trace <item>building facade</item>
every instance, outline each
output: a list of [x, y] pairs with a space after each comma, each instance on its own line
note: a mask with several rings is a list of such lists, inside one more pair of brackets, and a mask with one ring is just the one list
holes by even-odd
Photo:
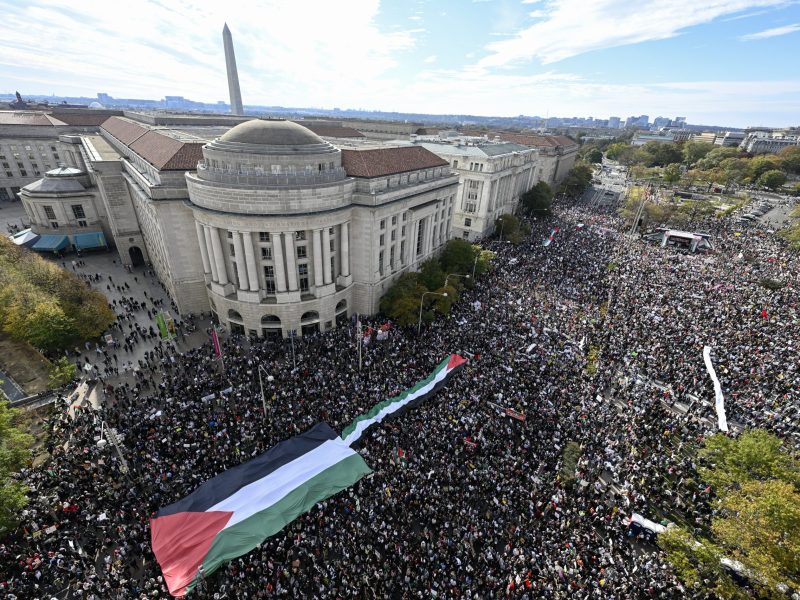
[[779, 153], [783, 148], [800, 145], [800, 136], [760, 131], [754, 131], [747, 134], [742, 141], [739, 148], [751, 154]]
[[379, 300], [400, 275], [438, 253], [449, 238], [459, 182], [448, 162], [422, 147], [385, 147], [343, 150], [299, 124], [287, 121], [253, 120], [234, 126], [150, 125], [129, 117], [109, 117], [96, 135], [61, 135], [61, 141], [76, 168], [50, 174], [24, 190], [25, 209], [44, 234], [62, 234], [62, 223], [84, 216], [87, 228], [101, 231], [126, 265], [151, 265], [181, 313], [213, 312], [221, 323], [232, 331], [259, 336], [307, 335], [343, 324], [353, 313], [372, 314], [378, 310]]
[[75, 109], [58, 112], [42, 111], [0, 111], [0, 201], [9, 201], [18, 200], [21, 188], [42, 178], [44, 173], [63, 165], [72, 166], [65, 157], [59, 139], [60, 134], [97, 131], [101, 123], [114, 114], [122, 114], [118, 111], [86, 110]]
[[448, 161], [452, 170], [459, 175], [459, 186], [455, 204], [452, 225], [454, 237], [474, 241], [492, 233], [496, 219], [502, 214], [515, 212], [521, 196], [538, 182], [538, 151], [527, 146], [511, 143], [481, 143], [477, 144], [418, 142], [419, 145]]

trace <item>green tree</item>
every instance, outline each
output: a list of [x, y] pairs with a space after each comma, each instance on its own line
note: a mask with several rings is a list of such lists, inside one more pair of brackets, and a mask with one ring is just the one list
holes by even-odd
[[596, 147], [591, 147], [583, 156], [585, 161], [591, 164], [598, 164], [602, 162], [603, 155], [601, 151]]
[[748, 169], [750, 178], [752, 182], [756, 182], [762, 175], [768, 171], [775, 170], [780, 170], [781, 164], [776, 155], [765, 155], [763, 156], [757, 156], [750, 160]]
[[586, 190], [590, 184], [592, 179], [592, 169], [586, 163], [577, 163], [569, 172], [561, 184], [560, 192], [570, 196], [576, 197]]
[[681, 169], [679, 164], [674, 163], [668, 165], [664, 167], [662, 175], [665, 182], [670, 183], [677, 183], [681, 178]]
[[687, 165], [691, 166], [695, 164], [700, 160], [706, 157], [714, 148], [713, 144], [706, 142], [697, 142], [689, 141], [684, 144], [683, 149], [683, 160]]
[[27, 503], [27, 487], [12, 476], [28, 463], [31, 455], [30, 449], [33, 441], [31, 436], [21, 431], [18, 427], [18, 411], [9, 408], [7, 399], [0, 389], [0, 536], [15, 526], [20, 512]]
[[502, 214], [495, 222], [495, 234], [500, 238], [508, 241], [515, 245], [519, 244], [530, 234], [530, 229], [521, 222], [516, 216], [509, 214]]
[[49, 384], [52, 388], [63, 386], [70, 382], [75, 378], [77, 371], [77, 366], [74, 364], [68, 361], [66, 357], [61, 357], [52, 365], [49, 376]]
[[703, 480], [711, 484], [716, 494], [714, 505], [716, 516], [712, 519], [711, 540], [693, 540], [685, 530], [671, 531], [658, 539], [681, 578], [690, 586], [700, 579], [711, 579], [717, 586], [717, 594], [725, 598], [739, 597], [736, 589], [729, 586], [729, 579], [722, 569], [720, 562], [723, 557], [739, 562], [753, 583], [765, 597], [781, 597], [780, 587], [787, 586], [797, 589], [800, 585], [800, 461], [787, 450], [780, 439], [763, 430], [752, 430], [744, 433], [735, 439], [719, 434], [707, 439], [699, 454], [704, 464], [698, 471]]
[[631, 148], [629, 144], [621, 143], [618, 142], [610, 144], [606, 150], [606, 155], [609, 159], [614, 160], [618, 160], [627, 150]]
[[765, 172], [760, 175], [757, 181], [759, 185], [766, 187], [774, 191], [782, 186], [787, 180], [786, 174], [780, 170], [774, 169]]
[[741, 154], [737, 148], [729, 147], [716, 147], [710, 151], [701, 159], [695, 165], [698, 170], [708, 170], [716, 168], [724, 160], [730, 158], [739, 158]]
[[60, 306], [53, 301], [41, 300], [32, 305], [21, 302], [16, 302], [10, 307], [6, 319], [4, 330], [15, 339], [26, 341], [35, 347], [45, 350], [52, 350], [60, 348], [75, 341], [76, 337], [76, 331], [73, 320], [66, 316]]
[[439, 261], [443, 270], [447, 273], [467, 274], [471, 275], [474, 269], [476, 276], [484, 272], [487, 268], [487, 264], [481, 260], [481, 246], [473, 245], [462, 239], [456, 238], [448, 241], [439, 257]]
[[778, 156], [780, 160], [782, 169], [788, 173], [796, 174], [800, 174], [800, 146], [790, 146], [781, 150]]
[[440, 263], [435, 258], [431, 258], [421, 263], [419, 271], [419, 281], [428, 291], [434, 291], [443, 286], [445, 282], [446, 273], [444, 272]]
[[380, 311], [394, 320], [399, 326], [408, 326], [417, 323], [420, 298], [427, 289], [420, 283], [418, 273], [404, 273], [380, 300]]
[[543, 181], [539, 181], [536, 185], [522, 195], [521, 200], [522, 207], [525, 212], [530, 214], [539, 213], [537, 214], [549, 213], [552, 205], [553, 196], [553, 192], [549, 185]]

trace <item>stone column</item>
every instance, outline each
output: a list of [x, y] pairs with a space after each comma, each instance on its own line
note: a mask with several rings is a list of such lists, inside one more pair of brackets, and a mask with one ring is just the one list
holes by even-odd
[[271, 236], [273, 252], [273, 260], [275, 271], [276, 285], [277, 293], [286, 292], [286, 279], [283, 254], [283, 245], [281, 233], [273, 233]]
[[238, 288], [245, 291], [249, 289], [249, 284], [243, 248], [241, 241], [240, 233], [237, 231], [232, 231], [233, 237], [232, 237], [234, 248], [234, 257], [237, 269], [238, 284]]
[[323, 284], [323, 261], [322, 250], [321, 235], [322, 233], [320, 229], [317, 229], [312, 231], [313, 239], [313, 244], [314, 278], [315, 286], [320, 288]]
[[211, 273], [209, 258], [203, 226], [199, 223], [195, 221], [197, 235], [200, 248], [204, 274], [208, 274]]
[[288, 287], [289, 292], [298, 290], [298, 283], [296, 261], [295, 236], [295, 232], [284, 232], [283, 237], [285, 246], [286, 262], [286, 271]]
[[218, 283], [223, 286], [227, 284], [228, 280], [225, 262], [220, 239], [220, 230], [216, 227], [211, 227], [210, 230], [213, 253], [214, 258], [217, 267]]
[[350, 274], [349, 253], [349, 222], [345, 222], [341, 224], [340, 231], [340, 253], [341, 275], [347, 278]]
[[333, 279], [331, 269], [330, 236], [330, 227], [324, 227], [322, 231], [323, 266], [324, 280], [325, 285], [332, 283]]
[[208, 226], [203, 226], [203, 230], [207, 252], [209, 259], [210, 266], [212, 277], [212, 281], [217, 282], [218, 280], [217, 264], [213, 252], [213, 247], [211, 239], [211, 228]]
[[254, 252], [252, 236], [251, 232], [242, 232], [244, 252], [248, 276], [249, 282], [249, 287], [250, 291], [259, 291], [259, 283], [258, 272]]

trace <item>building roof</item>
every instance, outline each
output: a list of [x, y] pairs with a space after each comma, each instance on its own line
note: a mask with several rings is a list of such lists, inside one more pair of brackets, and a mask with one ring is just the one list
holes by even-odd
[[52, 128], [53, 124], [48, 118], [46, 114], [42, 112], [24, 111], [0, 111], [0, 125], [7, 125], [48, 126]]
[[463, 156], [468, 157], [484, 158], [511, 154], [515, 152], [531, 152], [531, 148], [520, 144], [506, 143], [484, 143], [477, 145], [456, 144], [439, 142], [415, 142], [416, 145], [421, 146], [439, 155]]
[[28, 192], [41, 193], [72, 193], [85, 191], [84, 186], [74, 177], [57, 177], [46, 177], [26, 185], [23, 189]]
[[110, 116], [121, 113], [121, 111], [97, 110], [85, 111], [54, 111], [50, 116], [55, 119], [64, 124], [74, 126], [87, 126], [94, 127], [102, 125]]
[[103, 123], [102, 129], [117, 139], [156, 168], [160, 170], [190, 170], [195, 169], [198, 161], [202, 159], [202, 148], [205, 142], [201, 140], [184, 141], [171, 135], [169, 130], [150, 129], [125, 118], [111, 117]]
[[543, 148], [548, 148], [569, 147], [578, 146], [577, 142], [566, 136], [537, 135], [506, 132], [499, 132], [499, 133], [489, 135], [495, 135], [507, 141], [525, 145], [530, 147]]
[[219, 142], [269, 146], [299, 146], [324, 144], [320, 137], [309, 129], [295, 122], [282, 120], [270, 120], [254, 119], [235, 126], [219, 138]]
[[408, 147], [382, 148], [363, 150], [342, 150], [342, 165], [345, 169], [348, 176], [370, 178], [448, 165], [450, 164], [422, 146], [410, 146]]
[[149, 131], [128, 146], [135, 152], [159, 170], [188, 170], [196, 168], [197, 162], [202, 159], [202, 152], [203, 142], [183, 142], [162, 134], [158, 131]]
[[147, 128], [126, 118], [118, 117], [114, 116], [109, 118], [103, 122], [101, 128], [124, 144], [128, 146], [149, 131]]
[[323, 137], [346, 138], [365, 138], [364, 134], [354, 128], [342, 126], [309, 125], [303, 125], [308, 129], [317, 135]]

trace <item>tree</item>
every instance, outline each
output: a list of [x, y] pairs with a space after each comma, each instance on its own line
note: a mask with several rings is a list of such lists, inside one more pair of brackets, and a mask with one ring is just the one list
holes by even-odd
[[515, 245], [519, 244], [530, 234], [530, 229], [526, 226], [516, 217], [510, 214], [502, 214], [495, 222], [495, 232], [500, 238], [508, 241]]
[[728, 158], [739, 158], [741, 154], [737, 148], [729, 147], [716, 147], [710, 151], [701, 159], [695, 165], [698, 170], [708, 170], [716, 168], [724, 160]]
[[666, 166], [663, 171], [663, 178], [665, 182], [670, 183], [676, 183], [680, 180], [681, 176], [681, 168], [677, 163], [673, 163]]
[[781, 163], [781, 168], [788, 173], [796, 174], [800, 174], [800, 146], [788, 146], [780, 151], [778, 155]]
[[773, 155], [768, 155], [764, 156], [759, 156], [755, 157], [749, 161], [749, 166], [748, 170], [751, 181], [756, 182], [762, 174], [772, 170], [780, 170], [781, 164], [778, 158]]
[[427, 289], [420, 283], [418, 273], [411, 273], [404, 273], [380, 300], [380, 311], [393, 319], [399, 326], [408, 326], [417, 323], [420, 298]]
[[766, 187], [773, 191], [781, 187], [787, 180], [786, 174], [782, 171], [775, 169], [764, 172], [760, 175], [757, 181], [759, 185]]
[[683, 160], [687, 165], [692, 166], [705, 157], [714, 149], [714, 145], [707, 142], [695, 142], [689, 141], [684, 144], [683, 149]]
[[524, 211], [530, 214], [535, 213], [549, 213], [552, 204], [553, 196], [553, 192], [549, 185], [543, 181], [539, 181], [536, 185], [522, 195], [521, 200]]
[[631, 148], [628, 144], [622, 143], [611, 143], [606, 150], [606, 155], [609, 159], [614, 160], [618, 160], [627, 150]]
[[17, 301], [9, 308], [4, 329], [13, 338], [26, 341], [35, 347], [45, 350], [52, 350], [63, 347], [65, 343], [72, 343], [76, 338], [76, 331], [73, 320], [67, 317], [59, 305], [52, 301], [40, 300], [31, 307], [28, 303]]
[[713, 538], [709, 540], [693, 540], [686, 530], [672, 531], [659, 537], [659, 541], [680, 577], [690, 586], [700, 579], [710, 579], [717, 584], [717, 594], [725, 598], [738, 597], [737, 589], [729, 587], [730, 579], [722, 569], [721, 558], [726, 558], [739, 562], [753, 585], [767, 597], [781, 597], [781, 586], [800, 587], [800, 462], [785, 448], [779, 438], [763, 430], [751, 430], [735, 439], [719, 434], [707, 439], [699, 454], [704, 464], [698, 471], [704, 481], [710, 483], [717, 497], [714, 502], [715, 514], [711, 527]]
[[561, 185], [561, 192], [570, 196], [576, 197], [586, 190], [590, 184], [592, 179], [592, 170], [586, 163], [577, 163], [566, 176]]
[[439, 261], [443, 270], [447, 273], [472, 274], [474, 268], [476, 276], [486, 271], [488, 266], [485, 261], [481, 261], [481, 246], [473, 245], [462, 239], [457, 238], [448, 241], [439, 257]]
[[0, 535], [15, 526], [19, 513], [27, 503], [27, 488], [12, 476], [27, 464], [31, 454], [30, 450], [33, 440], [31, 436], [23, 432], [17, 427], [18, 411], [9, 408], [7, 399], [0, 389]]
[[603, 155], [601, 151], [597, 147], [592, 147], [585, 153], [583, 157], [586, 162], [593, 164], [598, 164], [602, 162]]
[[418, 275], [419, 281], [428, 291], [432, 291], [436, 290], [444, 285], [446, 274], [443, 270], [439, 261], [434, 258], [430, 258], [421, 264]]
[[50, 387], [59, 387], [65, 385], [70, 382], [75, 378], [77, 371], [77, 366], [74, 364], [68, 361], [66, 357], [61, 357], [52, 365], [49, 376], [49, 383]]

